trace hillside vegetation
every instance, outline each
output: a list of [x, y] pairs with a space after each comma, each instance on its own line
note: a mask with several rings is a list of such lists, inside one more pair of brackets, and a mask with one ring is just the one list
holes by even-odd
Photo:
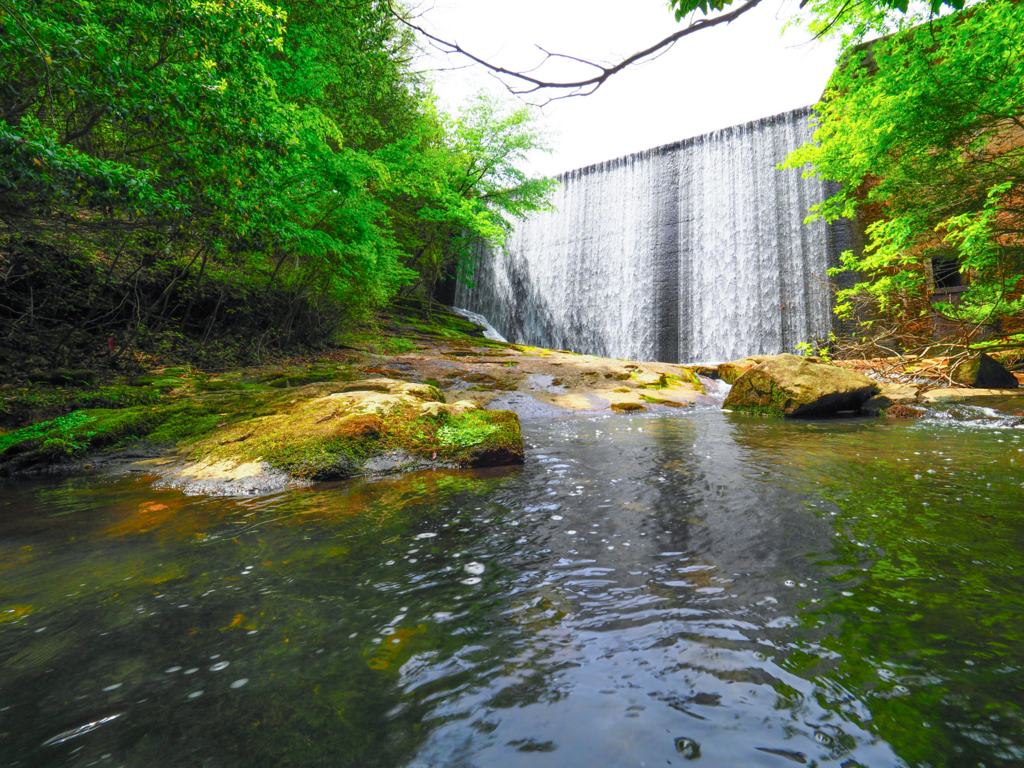
[[400, 293], [429, 293], [438, 280], [467, 265], [471, 241], [479, 237], [499, 246], [513, 218], [544, 206], [553, 181], [530, 178], [518, 168], [528, 151], [543, 147], [530, 112], [480, 96], [452, 116], [438, 110], [428, 80], [416, 71], [414, 40], [380, 3], [231, 0], [27, 0], [0, 3], [0, 363], [6, 375], [38, 369], [126, 362], [136, 355], [154, 354], [199, 362], [252, 360], [275, 348], [315, 346]]

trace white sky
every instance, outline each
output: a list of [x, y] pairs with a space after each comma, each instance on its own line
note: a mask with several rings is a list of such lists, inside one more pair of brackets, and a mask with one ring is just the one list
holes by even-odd
[[[532, 158], [532, 172], [554, 174], [816, 102], [823, 91], [836, 57], [836, 42], [810, 42], [807, 34], [793, 29], [782, 36], [780, 27], [797, 6], [792, 0], [768, 0], [731, 24], [699, 32], [678, 42], [674, 48], [659, 59], [615, 75], [593, 95], [556, 102], [544, 107], [543, 120], [555, 153]], [[455, 41], [476, 54], [511, 68], [526, 69], [539, 63], [543, 55], [533, 46], [600, 61], [615, 61], [661, 39], [680, 28], [662, 0], [435, 0], [432, 7], [421, 6], [421, 24], [440, 37]], [[497, 94], [504, 91], [481, 67], [437, 73], [435, 86], [443, 107], [451, 111], [482, 87]], [[453, 57], [448, 66], [466, 64], [466, 60]], [[433, 66], [447, 66], [442, 57], [434, 57]]]

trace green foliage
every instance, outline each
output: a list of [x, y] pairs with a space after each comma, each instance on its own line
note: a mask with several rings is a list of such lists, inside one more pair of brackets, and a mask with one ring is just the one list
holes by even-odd
[[1024, 111], [1024, 8], [1009, 0], [990, 1], [867, 45], [848, 47], [842, 64], [834, 74], [823, 101], [815, 107], [818, 124], [814, 142], [790, 154], [785, 167], [814, 166], [810, 174], [843, 183], [842, 191], [812, 209], [810, 220], [848, 217], [863, 209], [874, 212], [867, 233], [869, 241], [863, 255], [843, 254], [842, 268], [861, 272], [864, 280], [854, 288], [840, 292], [840, 311], [850, 314], [855, 297], [866, 294], [884, 310], [893, 310], [902, 296], [922, 294], [927, 278], [925, 264], [930, 257], [953, 252], [972, 285], [957, 306], [942, 307], [949, 316], [973, 323], [989, 322], [1021, 311], [1020, 285], [1024, 274], [1024, 249], [1020, 234], [1024, 211], [1024, 127], [1019, 120]]
[[49, 421], [38, 423], [16, 431], [0, 435], [0, 452], [5, 451], [8, 447], [25, 440], [51, 435], [51, 440], [59, 439], [65, 441], [69, 440], [68, 436], [73, 430], [94, 419], [82, 411], [76, 411]]
[[[339, 324], [389, 300], [400, 289], [432, 273], [471, 236], [499, 243], [507, 228], [502, 215], [519, 215], [542, 206], [551, 182], [528, 178], [515, 167], [540, 140], [528, 111], [507, 112], [481, 98], [454, 119], [436, 112], [427, 81], [410, 70], [413, 40], [381, 4], [194, 0], [27, 0], [0, 6], [0, 249], [7, 245], [14, 261], [31, 262], [52, 248], [76, 265], [70, 283], [31, 286], [53, 317], [106, 343], [106, 335], [118, 335], [119, 349], [141, 344], [155, 332], [185, 334], [205, 345], [223, 323], [256, 343], [255, 357], [268, 337], [279, 344], [333, 334]], [[17, 333], [41, 320], [22, 307], [0, 311], [0, 323]], [[101, 298], [113, 306], [94, 310]], [[59, 334], [57, 348], [69, 346]]]
[[[831, 362], [830, 346], [817, 340], [812, 341], [806, 341], [795, 344], [794, 350], [797, 355], [803, 357], [817, 357], [827, 363]], [[834, 333], [830, 332], [827, 340], [830, 345], [836, 341], [836, 337]]]
[[[853, 4], [843, 0], [821, 0], [809, 3], [813, 12], [814, 32], [822, 33], [835, 26], [837, 21], [848, 22], [852, 19], [876, 19], [881, 21], [891, 16], [893, 12], [906, 13], [911, 10], [909, 0], [875, 0], [871, 3]], [[673, 10], [676, 21], [680, 21], [686, 16], [698, 10], [706, 15], [714, 11], [721, 11], [734, 4], [734, 0], [669, 0], [669, 7]], [[940, 13], [944, 8], [963, 9], [967, 0], [928, 0], [927, 5], [931, 13]]]
[[392, 214], [391, 221], [408, 264], [418, 272], [424, 284], [431, 286], [455, 269], [468, 278], [480, 241], [500, 250], [515, 221], [532, 212], [549, 208], [548, 198], [555, 185], [554, 180], [531, 178], [519, 168], [530, 151], [549, 151], [537, 129], [535, 113], [529, 107], [508, 108], [481, 92], [453, 118], [438, 114], [436, 121], [423, 121], [401, 141], [384, 148], [374, 155], [391, 170], [391, 183], [386, 189]]

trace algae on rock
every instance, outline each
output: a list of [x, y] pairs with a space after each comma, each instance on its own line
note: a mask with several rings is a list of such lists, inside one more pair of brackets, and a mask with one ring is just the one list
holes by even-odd
[[878, 386], [873, 380], [861, 374], [794, 355], [784, 354], [767, 358], [738, 377], [723, 405], [725, 409], [773, 416], [804, 417], [826, 416], [845, 411], [859, 411], [868, 400], [878, 392]]
[[445, 405], [442, 394], [433, 386], [381, 378], [361, 381], [313, 384], [292, 391], [271, 403], [271, 413], [218, 428], [192, 448], [184, 476], [231, 481], [241, 466], [249, 473], [254, 465], [300, 480], [313, 481], [338, 480], [366, 472], [397, 471], [435, 466], [482, 467], [524, 463], [524, 451], [517, 415], [507, 411], [483, 411], [476, 403], [465, 401]]

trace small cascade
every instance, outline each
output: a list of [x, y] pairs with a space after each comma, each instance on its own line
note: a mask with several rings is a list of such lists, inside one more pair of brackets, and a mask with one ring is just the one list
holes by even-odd
[[501, 342], [507, 342], [507, 339], [496, 330], [486, 317], [477, 313], [458, 307], [449, 307], [451, 312], [468, 320], [473, 323], [482, 327], [484, 337], [491, 340]]
[[802, 224], [809, 208], [832, 193], [829, 183], [802, 177], [801, 171], [776, 169], [789, 152], [811, 138], [808, 107], [563, 174], [553, 200], [556, 210], [534, 215], [518, 224], [509, 238], [506, 256], [482, 249], [472, 285], [461, 281], [456, 290], [456, 304], [486, 317], [509, 341], [613, 357], [668, 362], [715, 362], [750, 355], [792, 351], [797, 343], [827, 337], [832, 325], [828, 270], [851, 245], [850, 225]]

